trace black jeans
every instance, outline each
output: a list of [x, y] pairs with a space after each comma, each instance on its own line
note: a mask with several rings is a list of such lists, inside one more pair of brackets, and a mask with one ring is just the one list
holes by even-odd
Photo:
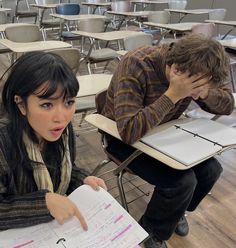
[[[173, 233], [180, 218], [184, 215], [185, 211], [194, 211], [203, 198], [208, 194], [219, 177], [222, 171], [222, 168], [220, 164], [215, 158], [211, 158], [190, 169], [184, 170], [177, 170], [170, 167], [145, 154], [140, 154], [128, 167], [137, 175], [146, 181], [155, 186], [155, 188], [151, 199], [143, 216], [146, 222], [150, 223], [150, 227], [158, 238], [162, 240], [168, 240]], [[134, 150], [134, 148], [114, 138], [108, 138], [108, 145], [107, 150], [116, 157], [122, 161], [126, 159]]]

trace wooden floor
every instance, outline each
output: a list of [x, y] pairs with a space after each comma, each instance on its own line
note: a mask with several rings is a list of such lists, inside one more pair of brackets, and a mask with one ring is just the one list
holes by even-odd
[[[167, 243], [169, 248], [236, 248], [236, 150], [232, 150], [224, 153], [220, 156], [218, 158], [222, 164], [224, 171], [221, 177], [211, 192], [202, 202], [196, 211], [192, 213], [187, 213], [187, 217], [190, 227], [190, 232], [188, 236], [183, 238], [176, 235], [173, 235]], [[73, 122], [77, 137], [77, 164], [91, 172], [101, 160], [106, 158], [102, 150], [100, 142], [100, 137], [96, 130], [85, 132], [79, 125], [80, 115], [76, 115]], [[137, 220], [141, 217], [145, 209], [150, 198], [150, 195], [141, 198], [129, 204], [130, 214]], [[128, 192], [127, 197], [130, 201], [141, 194], [138, 190], [129, 191], [134, 188], [133, 184], [138, 185], [146, 192], [152, 192], [153, 187], [147, 184], [138, 178], [132, 184], [128, 182], [124, 186]], [[115, 178], [111, 178], [107, 183], [113, 196], [117, 198], [118, 194], [116, 186], [116, 182]], [[219, 121], [229, 125], [236, 123], [236, 112], [231, 115], [232, 116], [219, 118]], [[1, 74], [6, 69], [9, 64], [5, 55], [0, 55], [0, 70]], [[129, 182], [130, 177], [128, 174], [127, 179]], [[114, 164], [109, 167], [114, 168]]]

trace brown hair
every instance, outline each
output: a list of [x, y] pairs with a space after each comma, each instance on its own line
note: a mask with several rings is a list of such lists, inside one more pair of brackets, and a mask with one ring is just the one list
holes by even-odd
[[227, 78], [229, 70], [229, 57], [224, 50], [221, 44], [215, 40], [206, 38], [200, 35], [191, 34], [184, 37], [177, 42], [172, 44], [167, 55], [167, 59], [166, 61], [167, 65], [171, 66], [172, 64], [176, 64], [178, 69], [183, 72], [189, 71], [190, 75], [193, 75], [198, 73], [202, 73], [208, 76], [212, 76], [212, 80], [216, 83], [221, 83]]

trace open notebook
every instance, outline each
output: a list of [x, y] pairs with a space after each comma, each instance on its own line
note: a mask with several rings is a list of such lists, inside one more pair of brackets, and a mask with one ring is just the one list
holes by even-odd
[[155, 133], [150, 133], [144, 136], [140, 141], [148, 145], [165, 154], [187, 166], [194, 165], [199, 163], [227, 149], [231, 148], [236, 145], [236, 131], [234, 128], [228, 127], [218, 122], [206, 119], [190, 119], [181, 119], [177, 120], [161, 125], [155, 129]]
[[55, 220], [51, 222], [30, 227], [17, 229], [12, 229], [0, 232], [0, 248], [66, 248], [64, 247], [72, 248], [137, 248], [139, 243], [140, 243], [149, 235], [120, 205], [109, 193], [102, 189], [95, 191], [85, 184], [75, 190], [69, 197], [77, 206], [86, 219], [88, 226], [88, 231], [83, 231], [77, 218], [74, 217], [62, 225], [59, 225]]

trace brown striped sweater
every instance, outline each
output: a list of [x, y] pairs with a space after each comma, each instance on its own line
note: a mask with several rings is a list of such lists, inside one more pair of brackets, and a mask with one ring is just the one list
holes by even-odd
[[[103, 114], [107, 117], [116, 121], [119, 133], [122, 139], [126, 143], [131, 144], [139, 139], [149, 130], [159, 124], [178, 118], [186, 109], [192, 100], [191, 97], [184, 98], [175, 104], [163, 93], [169, 88], [169, 83], [166, 77], [165, 72], [166, 65], [165, 60], [165, 55], [169, 46], [164, 44], [162, 47], [148, 46], [143, 47], [130, 52], [121, 60], [114, 74], [107, 93], [106, 103], [103, 110]], [[234, 105], [234, 100], [232, 95], [228, 86], [222, 84], [218, 88], [210, 89], [208, 97], [203, 100], [196, 100], [196, 103], [204, 110], [214, 114], [223, 114], [228, 115], [233, 111]]]
[[[47, 190], [38, 190], [33, 177], [32, 171], [21, 170], [19, 161], [13, 161], [12, 156], [12, 152], [14, 148], [9, 133], [8, 125], [0, 123], [0, 230], [29, 226], [50, 221], [52, 218], [46, 206], [45, 197]], [[76, 188], [82, 184], [84, 177], [88, 175], [86, 172], [76, 167], [74, 163], [75, 155], [75, 145], [72, 130], [70, 130], [69, 144], [71, 153], [72, 165], [73, 165], [70, 185], [67, 192], [69, 194]], [[50, 167], [49, 172], [55, 189], [57, 189], [60, 182], [60, 167], [55, 165]]]

